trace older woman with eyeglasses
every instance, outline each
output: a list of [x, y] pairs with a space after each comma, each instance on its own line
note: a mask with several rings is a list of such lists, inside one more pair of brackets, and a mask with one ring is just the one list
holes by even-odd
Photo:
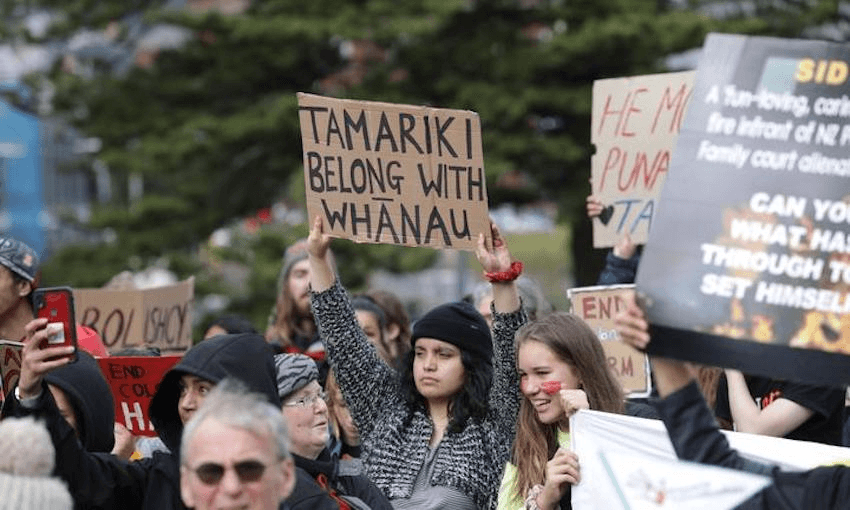
[[316, 363], [304, 354], [280, 354], [275, 356], [278, 391], [282, 404], [282, 413], [288, 425], [290, 440], [290, 451], [296, 464], [296, 486], [291, 495], [286, 501], [292, 510], [307, 509], [338, 509], [342, 508], [384, 510], [391, 510], [392, 507], [383, 492], [362, 474], [358, 464], [350, 464], [331, 453], [328, 447], [330, 436], [327, 396], [318, 382], [319, 375]]

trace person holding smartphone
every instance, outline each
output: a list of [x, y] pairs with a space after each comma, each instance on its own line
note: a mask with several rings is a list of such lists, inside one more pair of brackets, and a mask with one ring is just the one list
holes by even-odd
[[261, 394], [276, 408], [280, 407], [272, 349], [260, 334], [220, 335], [195, 345], [160, 381], [149, 408], [150, 418], [158, 434], [170, 451], [154, 453], [152, 457], [130, 462], [107, 453], [92, 453], [84, 450], [73, 430], [61, 414], [45, 380], [47, 374], [69, 364], [73, 347], [48, 345], [47, 319], [39, 318], [27, 324], [19, 383], [14, 392], [14, 404], [2, 410], [5, 417], [14, 410], [17, 416], [34, 416], [46, 422], [56, 453], [56, 471], [67, 484], [78, 508], [142, 510], [160, 510], [183, 509], [179, 484], [179, 458], [183, 427], [195, 414], [210, 392], [219, 382], [228, 377], [241, 381], [250, 391]]
[[[39, 258], [36, 252], [24, 242], [14, 238], [0, 235], [0, 339], [20, 342], [26, 338], [25, 326], [32, 320], [36, 313], [35, 294], [39, 287], [40, 279]], [[75, 323], [74, 328], [79, 346], [94, 356], [108, 356], [107, 351], [98, 333], [91, 328]]]

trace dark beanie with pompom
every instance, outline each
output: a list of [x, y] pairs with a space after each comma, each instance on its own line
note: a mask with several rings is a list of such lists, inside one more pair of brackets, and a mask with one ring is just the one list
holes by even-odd
[[415, 347], [416, 340], [420, 338], [431, 338], [447, 342], [470, 354], [477, 360], [492, 364], [493, 352], [492, 338], [488, 325], [483, 317], [471, 304], [464, 302], [453, 302], [438, 306], [431, 310], [413, 324], [411, 345]]

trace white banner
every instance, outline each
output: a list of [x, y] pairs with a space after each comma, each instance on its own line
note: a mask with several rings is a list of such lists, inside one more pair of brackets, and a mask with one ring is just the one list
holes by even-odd
[[[718, 509], [733, 508], [765, 486], [766, 478], [739, 471], [678, 461], [662, 421], [584, 410], [574, 414], [570, 421], [571, 447], [578, 455], [581, 468], [581, 483], [571, 489], [573, 510], [605, 508], [611, 509], [664, 508], [705, 508]], [[850, 459], [850, 448], [750, 434], [724, 431], [732, 447], [749, 459], [774, 464], [788, 470], [803, 470]]]

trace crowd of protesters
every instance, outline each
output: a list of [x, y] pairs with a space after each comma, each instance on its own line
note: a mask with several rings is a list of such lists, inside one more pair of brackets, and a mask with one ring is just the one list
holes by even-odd
[[[351, 297], [338, 279], [329, 237], [320, 218], [312, 220], [309, 237], [292, 244], [283, 255], [277, 297], [264, 335], [241, 316], [223, 316], [205, 327], [204, 338], [161, 378], [148, 410], [158, 438], [146, 449], [115, 421], [112, 395], [94, 357], [108, 355], [96, 332], [79, 327], [80, 349], [50, 345], [46, 319], [33, 319], [32, 293], [38, 286], [38, 256], [21, 241], [0, 237], [0, 334], [23, 343], [20, 375], [15, 388], [5, 388], [0, 427], [0, 508], [150, 509], [217, 508], [288, 509], [571, 509], [571, 487], [582, 480], [580, 460], [570, 449], [569, 417], [582, 408], [663, 420], [679, 458], [769, 475], [774, 483], [745, 502], [741, 508], [837, 508], [850, 502], [850, 469], [836, 465], [793, 474], [740, 457], [718, 431], [718, 423], [743, 431], [839, 445], [844, 421], [844, 390], [746, 376], [731, 370], [690, 366], [656, 357], [651, 361], [657, 395], [642, 401], [627, 399], [593, 330], [575, 315], [552, 309], [536, 282], [525, 276], [496, 225], [479, 238], [475, 254], [486, 280], [465, 299], [437, 306], [412, 322], [393, 291], [373, 290]], [[626, 235], [609, 254], [599, 284], [632, 283], [641, 253]], [[641, 350], [650, 340], [642, 310], [633, 302], [616, 318], [622, 339]], [[589, 196], [587, 208], [590, 218], [601, 213], [601, 203]]]

